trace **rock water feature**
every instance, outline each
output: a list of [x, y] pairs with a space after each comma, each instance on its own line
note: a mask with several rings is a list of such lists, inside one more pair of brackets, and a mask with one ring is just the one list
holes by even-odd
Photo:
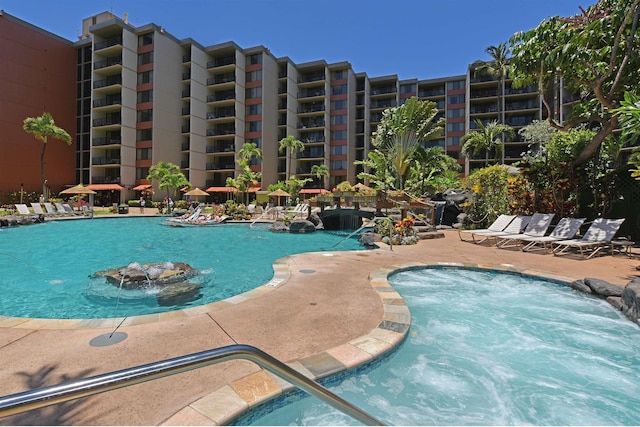
[[160, 289], [156, 296], [159, 306], [166, 306], [181, 305], [196, 300], [200, 297], [201, 285], [187, 282], [188, 278], [196, 276], [199, 272], [188, 264], [179, 262], [165, 262], [163, 263], [146, 264], [132, 263], [126, 266], [96, 272], [92, 277], [105, 277], [107, 283], [125, 290], [132, 290], [154, 288]]
[[570, 286], [575, 290], [585, 293], [597, 295], [605, 298], [613, 306], [621, 311], [624, 315], [635, 323], [640, 324], [640, 278], [635, 278], [623, 287], [611, 284], [603, 280], [592, 278], [586, 278], [572, 282]]

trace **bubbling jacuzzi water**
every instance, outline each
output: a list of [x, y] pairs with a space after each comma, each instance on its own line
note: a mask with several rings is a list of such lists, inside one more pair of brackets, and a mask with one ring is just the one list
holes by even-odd
[[[407, 302], [412, 315], [412, 325], [407, 339], [391, 358], [369, 372], [355, 374], [330, 389], [345, 399], [391, 425], [640, 425], [640, 329], [603, 300], [576, 292], [557, 283], [508, 273], [452, 268], [423, 268], [403, 271], [391, 276], [389, 280]], [[355, 421], [313, 398], [304, 398], [253, 421], [251, 425], [351, 425]]]

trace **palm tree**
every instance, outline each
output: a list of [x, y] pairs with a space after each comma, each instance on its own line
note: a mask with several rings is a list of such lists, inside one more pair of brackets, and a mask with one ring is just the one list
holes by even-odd
[[252, 160], [256, 158], [260, 160], [263, 158], [263, 154], [262, 150], [258, 147], [256, 143], [249, 141], [248, 140], [238, 152], [238, 163], [243, 162], [247, 165], [250, 165]]
[[[483, 63], [478, 67], [476, 68], [476, 72], [485, 72], [498, 79], [499, 119], [500, 124], [505, 125], [505, 81], [508, 75], [510, 59], [508, 56], [509, 49], [507, 43], [503, 42], [496, 46], [491, 45], [485, 49], [485, 52], [491, 56], [491, 61]], [[502, 162], [504, 165], [504, 158], [502, 158]]]
[[496, 162], [503, 156], [504, 146], [504, 140], [500, 137], [505, 135], [511, 140], [514, 136], [514, 131], [510, 126], [500, 124], [496, 121], [492, 121], [485, 125], [481, 120], [475, 119], [474, 121], [478, 130], [473, 131], [468, 133], [461, 138], [462, 147], [461, 152], [465, 155], [471, 154], [476, 155], [485, 151], [485, 166], [488, 166], [488, 158], [490, 150], [495, 150], [496, 154], [495, 158]]
[[34, 118], [26, 118], [23, 122], [23, 129], [28, 133], [33, 134], [35, 138], [43, 142], [41, 154], [41, 167], [42, 193], [45, 200], [48, 200], [47, 187], [45, 173], [45, 152], [47, 145], [48, 137], [61, 140], [65, 142], [69, 145], [71, 144], [71, 136], [63, 129], [55, 125], [55, 123], [50, 113], [45, 112], [42, 116]]
[[296, 139], [291, 135], [279, 140], [279, 151], [282, 152], [286, 150], [287, 154], [286, 173], [287, 179], [289, 179], [291, 175], [291, 163], [293, 163], [293, 152], [300, 152], [304, 151], [305, 146], [304, 142]]
[[[319, 182], [320, 184], [321, 182], [321, 178], [325, 177], [329, 177], [330, 173], [328, 167], [324, 164], [316, 164], [311, 167], [311, 173], [315, 175]], [[323, 187], [323, 185], [320, 186]]]
[[167, 188], [167, 198], [171, 197], [169, 189], [173, 188], [175, 193], [175, 189], [186, 187], [191, 188], [192, 186], [186, 178], [186, 177], [180, 170], [179, 166], [171, 163], [161, 161], [149, 168], [149, 174], [147, 178], [149, 180], [158, 180], [160, 189]]

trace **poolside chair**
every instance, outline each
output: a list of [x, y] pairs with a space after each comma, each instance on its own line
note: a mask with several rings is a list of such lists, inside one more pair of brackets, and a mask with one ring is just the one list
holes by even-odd
[[552, 243], [552, 250], [554, 255], [558, 256], [568, 254], [570, 249], [577, 249], [582, 259], [589, 259], [597, 254], [604, 248], [610, 248], [612, 240], [625, 219], [611, 219], [599, 218], [594, 220], [590, 227], [580, 239], [563, 240]]
[[501, 214], [487, 229], [482, 229], [462, 230], [458, 229], [460, 239], [463, 241], [471, 241], [474, 239], [463, 239], [462, 233], [470, 234], [473, 238], [474, 235], [481, 234], [487, 232], [492, 232], [503, 231], [516, 216], [514, 215], [509, 215]]
[[[530, 220], [531, 216], [517, 216], [501, 231], [487, 231], [480, 233], [476, 233], [472, 234], [473, 242], [477, 244], [482, 243], [490, 239], [496, 239], [500, 236], [517, 234], [522, 233], [528, 224]], [[478, 240], [475, 240], [477, 236]]]
[[34, 202], [30, 203], [33, 210], [35, 214], [40, 215], [45, 215], [45, 213], [42, 208], [42, 205], [39, 203], [32, 203]]
[[31, 215], [32, 213], [29, 209], [26, 204], [15, 204], [17, 210], [20, 215]]
[[76, 214], [73, 208], [67, 203], [63, 204], [62, 203], [63, 208], [67, 214], [71, 214], [75, 215]]
[[526, 227], [522, 233], [518, 233], [507, 235], [501, 235], [496, 237], [496, 246], [499, 248], [505, 248], [509, 247], [520, 246], [522, 237], [540, 237], [545, 235], [549, 227], [554, 216], [553, 214], [534, 213]]
[[52, 203], [48, 202], [43, 203], [44, 206], [47, 214], [51, 216], [55, 216], [59, 214], [56, 210]]
[[584, 218], [571, 218], [565, 217], [560, 220], [549, 235], [545, 236], [531, 237], [525, 237], [521, 238], [521, 243], [525, 245], [520, 248], [525, 252], [543, 249], [548, 254], [551, 250], [551, 243], [569, 239], [573, 239], [586, 219]]
[[68, 213], [64, 207], [62, 203], [58, 202], [55, 203], [56, 211], [57, 213], [61, 215], [67, 215]]

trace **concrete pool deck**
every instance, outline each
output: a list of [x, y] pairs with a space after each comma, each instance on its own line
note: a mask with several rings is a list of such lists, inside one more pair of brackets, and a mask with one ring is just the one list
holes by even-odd
[[[238, 343], [252, 345], [310, 375], [316, 376], [357, 365], [391, 349], [401, 341], [408, 324], [408, 313], [402, 301], [385, 280], [387, 273], [397, 268], [434, 263], [457, 263], [504, 269], [571, 280], [594, 277], [622, 286], [640, 274], [638, 253], [632, 257], [608, 255], [585, 261], [539, 253], [529, 253], [461, 242], [455, 230], [446, 230], [442, 239], [420, 241], [417, 245], [388, 247], [367, 251], [310, 253], [283, 258], [274, 266], [275, 276], [270, 283], [246, 294], [198, 308], [151, 316], [128, 318], [118, 330], [129, 335], [123, 342], [109, 346], [95, 347], [90, 345], [91, 340], [114, 330], [121, 319], [102, 321], [58, 321], [0, 318], [0, 395], [6, 395]], [[232, 361], [30, 412], [0, 419], [1, 425], [215, 425], [231, 420], [242, 410], [281, 392], [283, 384], [249, 361]]]

